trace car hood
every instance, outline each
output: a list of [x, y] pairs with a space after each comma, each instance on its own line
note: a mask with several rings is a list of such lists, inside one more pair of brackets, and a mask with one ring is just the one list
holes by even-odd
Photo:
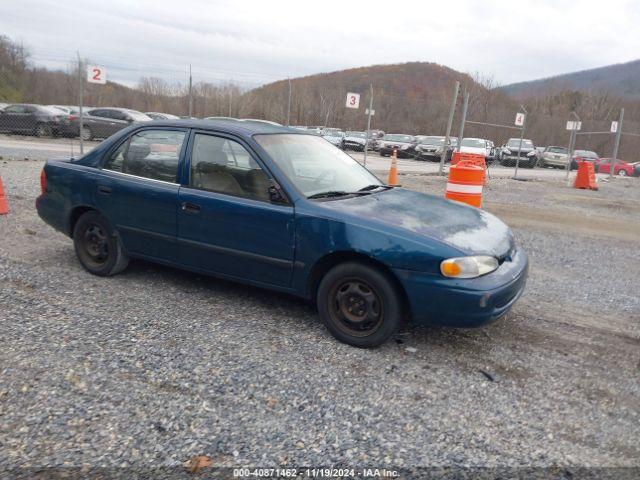
[[390, 190], [358, 197], [340, 199], [319, 203], [324, 208], [334, 210], [336, 215], [347, 215], [352, 223], [396, 233], [419, 242], [434, 240], [454, 248], [467, 255], [490, 255], [501, 259], [508, 255], [514, 245], [513, 235], [507, 225], [490, 213], [458, 202], [401, 188], [395, 188]]

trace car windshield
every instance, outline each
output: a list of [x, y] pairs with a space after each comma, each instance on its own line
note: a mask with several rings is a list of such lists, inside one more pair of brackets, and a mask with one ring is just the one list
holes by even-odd
[[[520, 139], [515, 138], [513, 139], [509, 139], [508, 143], [507, 144], [508, 147], [518, 148], [520, 143]], [[526, 148], [533, 149], [533, 144], [531, 140], [523, 139], [522, 142], [522, 148]]]
[[346, 136], [349, 137], [364, 138], [366, 137], [364, 132], [360, 132], [348, 131], [350, 132], [346, 132]]
[[321, 138], [313, 135], [295, 134], [263, 134], [253, 137], [257, 141], [300, 192], [307, 197], [324, 192], [354, 192], [371, 185], [382, 185], [378, 179], [350, 156]]
[[445, 137], [424, 137], [420, 142], [420, 144], [422, 144], [440, 146], [444, 145], [445, 141]]
[[563, 147], [549, 147], [548, 150], [550, 153], [565, 154], [567, 153], [567, 149]]
[[394, 134], [388, 134], [383, 137], [383, 140], [388, 141], [397, 142], [401, 142], [410, 143], [414, 141], [414, 137], [410, 135]]
[[591, 151], [579, 150], [575, 150], [574, 154], [575, 156], [579, 156], [585, 158], [599, 158], [597, 154], [595, 152]]
[[152, 120], [150, 117], [140, 112], [133, 110], [127, 110], [126, 112], [133, 120], [138, 121], [148, 121]]
[[485, 140], [469, 138], [466, 138], [462, 140], [461, 145], [463, 147], [484, 148], [485, 148]]

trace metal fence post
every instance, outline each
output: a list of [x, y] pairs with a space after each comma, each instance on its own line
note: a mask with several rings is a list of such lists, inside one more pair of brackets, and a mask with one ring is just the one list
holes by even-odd
[[527, 119], [527, 115], [528, 113], [525, 107], [521, 105], [520, 107], [521, 109], [524, 113], [525, 114], [522, 127], [521, 130], [520, 141], [519, 143], [517, 156], [515, 168], [514, 175], [513, 179], [517, 179], [520, 158], [523, 139], [526, 126]]
[[371, 83], [370, 86], [370, 90], [369, 109], [367, 121], [367, 128], [365, 134], [364, 157], [364, 165], [366, 168], [367, 159], [367, 155], [369, 140], [370, 133], [371, 121], [373, 102], [373, 88]]
[[84, 94], [84, 73], [83, 64], [78, 51], [77, 53], [78, 63], [79, 85], [79, 143], [80, 155], [82, 156], [84, 152], [84, 143], [83, 139], [82, 134], [84, 127], [84, 116], [83, 112]]
[[439, 172], [440, 176], [444, 174], [444, 164], [446, 159], [447, 153], [448, 148], [450, 143], [450, 137], [453, 120], [456, 108], [458, 93], [459, 95], [460, 82], [456, 81], [448, 120], [444, 146], [440, 161]]
[[613, 156], [610, 168], [609, 179], [612, 179], [617, 158], [618, 152], [621, 137], [624, 115], [624, 108], [621, 108], [619, 116], [618, 126], [617, 128], [615, 141], [614, 146]]
[[469, 100], [469, 92], [465, 90], [463, 100], [462, 118], [461, 119], [457, 145], [455, 150], [459, 152], [461, 147], [461, 143], [464, 135], [464, 130], [465, 126]]
[[193, 117], [193, 102], [192, 81], [192, 68], [190, 63], [189, 68], [189, 89], [188, 93], [189, 97], [188, 112], [189, 117]]
[[290, 126], [290, 119], [291, 103], [291, 99], [292, 87], [290, 78], [288, 76], [288, 98], [287, 109], [286, 126]]
[[[566, 169], [566, 177], [567, 183], [569, 180], [569, 175], [570, 175], [572, 159], [573, 155], [573, 151], [575, 144], [577, 128], [576, 128], [572, 128], [570, 138], [568, 152], [568, 157]], [[575, 111], [571, 111], [571, 115], [573, 115], [577, 122], [580, 122], [580, 118]], [[575, 127], [578, 126], [574, 124]]]

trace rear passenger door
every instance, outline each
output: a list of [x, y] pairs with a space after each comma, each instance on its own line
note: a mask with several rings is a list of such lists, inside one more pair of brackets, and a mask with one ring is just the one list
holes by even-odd
[[224, 275], [270, 285], [289, 286], [294, 256], [294, 209], [291, 204], [271, 203], [268, 191], [270, 183], [269, 174], [245, 145], [230, 137], [214, 135], [202, 132], [193, 134], [190, 149], [190, 161], [186, 165], [183, 184], [179, 192], [178, 239], [181, 262], [192, 267]]
[[164, 261], [173, 262], [177, 261], [177, 247], [176, 243], [177, 225], [176, 221], [179, 186], [177, 180], [180, 163], [184, 155], [187, 133], [185, 129], [146, 129], [133, 134], [110, 153], [102, 167], [101, 174], [97, 176], [95, 196], [98, 207], [116, 229], [120, 235], [126, 250], [133, 255]]

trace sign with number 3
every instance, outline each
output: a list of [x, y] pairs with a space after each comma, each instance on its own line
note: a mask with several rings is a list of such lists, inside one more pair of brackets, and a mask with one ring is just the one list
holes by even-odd
[[87, 82], [89, 83], [106, 84], [106, 70], [104, 67], [93, 65], [87, 65]]
[[347, 92], [346, 107], [348, 108], [359, 109], [360, 94], [356, 93], [353, 93], [349, 92], [348, 94]]

